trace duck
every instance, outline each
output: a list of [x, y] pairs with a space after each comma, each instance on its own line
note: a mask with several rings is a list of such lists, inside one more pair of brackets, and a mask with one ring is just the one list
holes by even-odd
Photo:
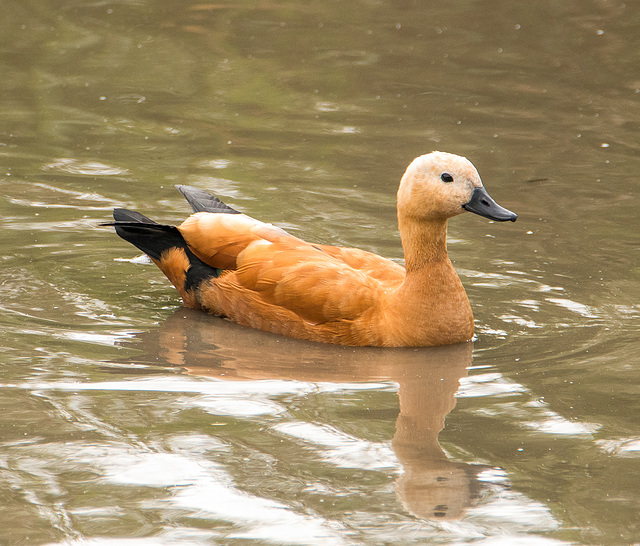
[[114, 221], [101, 224], [114, 227], [117, 234], [150, 257], [178, 291], [184, 306], [200, 310], [245, 326], [306, 341], [351, 346], [406, 347], [440, 346], [471, 341], [474, 334], [474, 318], [467, 295], [447, 253], [447, 225], [450, 218], [468, 212], [499, 222], [516, 221], [517, 215], [494, 201], [487, 192], [475, 167], [467, 158], [446, 152], [436, 151], [414, 158], [401, 178], [397, 195], [397, 220], [404, 256], [404, 266], [384, 257], [359, 249], [306, 242], [278, 227], [243, 214], [203, 190], [185, 185], [175, 186], [193, 208], [193, 214], [178, 226], [159, 224], [138, 212], [120, 208], [113, 209]]

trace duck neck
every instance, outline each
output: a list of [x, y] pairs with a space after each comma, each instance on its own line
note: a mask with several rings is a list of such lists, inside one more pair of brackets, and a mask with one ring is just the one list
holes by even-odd
[[449, 261], [447, 253], [446, 241], [447, 231], [447, 220], [419, 220], [399, 218], [399, 225], [405, 259], [405, 268], [408, 275], [418, 273], [434, 265]]

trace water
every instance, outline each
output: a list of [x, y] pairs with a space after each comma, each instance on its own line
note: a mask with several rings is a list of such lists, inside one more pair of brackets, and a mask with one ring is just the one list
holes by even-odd
[[[469, 544], [631, 544], [639, 541], [639, 423], [640, 281], [637, 194], [640, 105], [638, 66], [640, 9], [624, 2], [450, 2], [432, 5], [411, 2], [237, 3], [32, 1], [3, 3], [0, 96], [1, 300], [0, 543], [13, 544]], [[313, 241], [361, 247], [398, 260], [402, 257], [395, 221], [395, 189], [405, 166], [416, 156], [434, 148], [471, 158], [495, 200], [519, 214], [518, 222], [504, 226], [467, 214], [450, 222], [450, 254], [467, 289], [476, 316], [477, 338], [473, 345], [425, 350], [380, 350], [328, 347], [270, 336], [182, 309], [173, 290], [154, 266], [135, 263], [136, 251], [97, 223], [108, 220], [113, 206], [130, 207], [165, 222], [180, 222], [189, 209], [172, 184], [185, 183], [208, 189], [239, 209]]]

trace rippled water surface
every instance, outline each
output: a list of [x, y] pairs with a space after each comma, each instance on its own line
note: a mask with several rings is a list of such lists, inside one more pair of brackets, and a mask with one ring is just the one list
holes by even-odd
[[[1, 5], [0, 152], [0, 388], [0, 544], [632, 544], [640, 541], [640, 222], [637, 203], [640, 168], [640, 7], [616, 0], [551, 2], [416, 2], [406, 1], [250, 2], [14, 0]], [[472, 214], [455, 218], [449, 225], [449, 250], [473, 305], [478, 332], [474, 344], [423, 350], [350, 349], [303, 343], [253, 331], [182, 308], [176, 294], [155, 266], [136, 260], [136, 251], [99, 224], [118, 206], [133, 208], [164, 222], [179, 222], [189, 209], [172, 185], [183, 182], [209, 190], [242, 211], [314, 241], [365, 248], [398, 260], [402, 258], [395, 220], [395, 190], [405, 167], [415, 156], [435, 149], [466, 155], [476, 164], [492, 197], [520, 215], [516, 224], [495, 224]]]

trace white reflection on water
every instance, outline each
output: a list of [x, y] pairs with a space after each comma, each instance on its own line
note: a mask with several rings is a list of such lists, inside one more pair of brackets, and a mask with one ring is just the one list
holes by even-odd
[[524, 426], [546, 434], [567, 435], [591, 435], [601, 428], [600, 425], [596, 424], [569, 420], [551, 411], [545, 411], [542, 419], [524, 423]]
[[183, 404], [190, 407], [197, 406], [209, 414], [223, 416], [234, 416], [239, 418], [243, 418], [269, 415], [274, 416], [286, 412], [286, 407], [282, 405], [269, 400], [257, 400], [249, 398], [241, 398], [230, 396], [217, 396], [213, 397], [201, 397], [194, 399], [191, 398]]
[[339, 535], [345, 533], [343, 526], [334, 521], [330, 521], [318, 516], [298, 514], [285, 505], [274, 501], [250, 495], [212, 481], [205, 481], [195, 486], [182, 489], [171, 502], [176, 506], [199, 510], [198, 517], [202, 517], [204, 512], [210, 516], [250, 527], [229, 534], [227, 538], [237, 538], [270, 541], [279, 544], [299, 544], [304, 545], [327, 544], [347, 544], [348, 542]]
[[595, 442], [603, 451], [616, 457], [631, 458], [640, 458], [640, 438], [636, 437], [637, 438], [624, 438], [605, 440], [599, 440]]
[[494, 468], [490, 468], [483, 471], [478, 474], [477, 479], [480, 481], [494, 483], [508, 483], [508, 476], [505, 471], [499, 468], [495, 467]]
[[599, 316], [595, 311], [595, 310], [587, 306], [571, 300], [563, 298], [546, 298], [546, 301], [548, 301], [575, 313], [576, 313], [586, 318], [598, 318]]
[[[47, 459], [26, 456], [22, 458], [21, 471], [46, 476], [53, 487], [57, 482], [53, 472], [48, 469], [52, 457], [56, 461], [56, 472], [62, 469], [77, 471], [86, 470], [100, 475], [99, 480], [106, 484], [162, 488], [165, 494], [148, 496], [140, 502], [144, 510], [186, 510], [186, 517], [221, 520], [231, 522], [237, 529], [225, 534], [225, 538], [252, 539], [283, 544], [346, 544], [344, 526], [312, 513], [300, 513], [283, 503], [241, 491], [223, 466], [205, 457], [206, 453], [216, 449], [215, 439], [199, 437], [186, 442], [184, 453], [158, 452], [141, 446], [135, 447], [115, 443], [85, 444], [74, 442], [63, 444], [48, 444], [39, 446], [40, 455], [50, 455]], [[82, 507], [72, 511], [74, 516], [105, 517], [114, 515], [112, 509]], [[205, 452], [192, 451], [194, 442], [206, 445]], [[71, 540], [63, 544], [84, 544], [82, 540]], [[49, 494], [62, 494], [65, 492], [52, 490]], [[40, 503], [40, 499], [34, 498], [33, 502]], [[73, 534], [68, 528], [66, 534]]]
[[508, 380], [498, 373], [487, 373], [464, 377], [460, 379], [460, 386], [455, 396], [459, 398], [493, 396], [507, 396], [526, 392], [526, 388], [518, 383]]
[[514, 323], [520, 326], [523, 326], [529, 328], [542, 328], [544, 325], [537, 324], [535, 321], [528, 319], [515, 315], [508, 314], [504, 314], [497, 317], [505, 322], [510, 323]]
[[110, 334], [102, 334], [74, 331], [70, 331], [54, 335], [54, 337], [62, 338], [71, 340], [91, 343], [95, 343], [103, 345], [114, 346], [125, 339], [132, 338], [134, 334], [127, 332], [114, 332]]
[[341, 431], [327, 424], [321, 425], [298, 421], [278, 424], [273, 429], [288, 436], [302, 441], [312, 446], [322, 460], [343, 468], [356, 468], [364, 470], [374, 470], [387, 469], [401, 470], [401, 466], [389, 445], [384, 443], [366, 441]]
[[52, 390], [69, 391], [128, 391], [151, 392], [194, 393], [223, 395], [228, 397], [245, 395], [256, 396], [278, 396], [286, 394], [302, 395], [311, 393], [362, 390], [380, 390], [380, 382], [354, 384], [350, 383], [317, 383], [301, 381], [281, 380], [247, 380], [239, 382], [209, 378], [202, 380], [195, 380], [191, 377], [177, 376], [163, 376], [139, 378], [131, 380], [87, 383], [75, 382], [67, 382], [25, 383], [12, 385], [8, 384], [0, 385], [0, 387], [14, 387], [40, 391]]
[[474, 545], [495, 546], [534, 546], [555, 545], [574, 544], [573, 542], [569, 542], [548, 538], [536, 536], [535, 537], [517, 534], [508, 534], [502, 536], [490, 538], [484, 540], [474, 541]]
[[[94, 538], [86, 539], [73, 540], [66, 540], [62, 542], [51, 542], [45, 546], [53, 546], [57, 545], [62, 546], [69, 546], [73, 545], [78, 546], [91, 546], [94, 544], [106, 544], [109, 546], [162, 546], [166, 544], [173, 544], [173, 542], [168, 542], [164, 538], [160, 539], [156, 538], [118, 538], [114, 539], [108, 538]], [[188, 542], [180, 541], [180, 544], [191, 544]]]
[[345, 543], [331, 526], [342, 527], [317, 516], [298, 514], [282, 503], [246, 493], [235, 488], [233, 480], [221, 465], [203, 459], [197, 460], [181, 454], [161, 453], [133, 454], [125, 454], [118, 460], [111, 456], [105, 467], [105, 479], [114, 483], [152, 487], [171, 488], [172, 495], [158, 501], [159, 505], [168, 504], [175, 508], [186, 508], [195, 511], [193, 517], [203, 517], [203, 512], [209, 516], [233, 522], [240, 525], [250, 525], [250, 529], [243, 529], [229, 535], [229, 538], [259, 539], [286, 544], [321, 544], [328, 540], [335, 544]]
[[544, 504], [532, 500], [516, 491], [501, 488], [497, 494], [493, 495], [490, 501], [469, 509], [468, 514], [471, 520], [478, 516], [482, 521], [483, 525], [501, 522], [510, 523], [517, 526], [520, 533], [528, 528], [538, 531], [552, 531], [558, 528], [558, 522], [551, 514], [550, 510]]
[[475, 410], [476, 413], [491, 417], [506, 416], [513, 422], [519, 422], [521, 426], [546, 434], [563, 435], [591, 435], [601, 428], [599, 424], [570, 420], [549, 409], [546, 403], [539, 399], [525, 399], [525, 395], [533, 395], [526, 387], [497, 373], [486, 373], [461, 378], [459, 389], [455, 397], [462, 398], [489, 397], [500, 398], [513, 396], [523, 398], [521, 402], [504, 402], [491, 404]]

